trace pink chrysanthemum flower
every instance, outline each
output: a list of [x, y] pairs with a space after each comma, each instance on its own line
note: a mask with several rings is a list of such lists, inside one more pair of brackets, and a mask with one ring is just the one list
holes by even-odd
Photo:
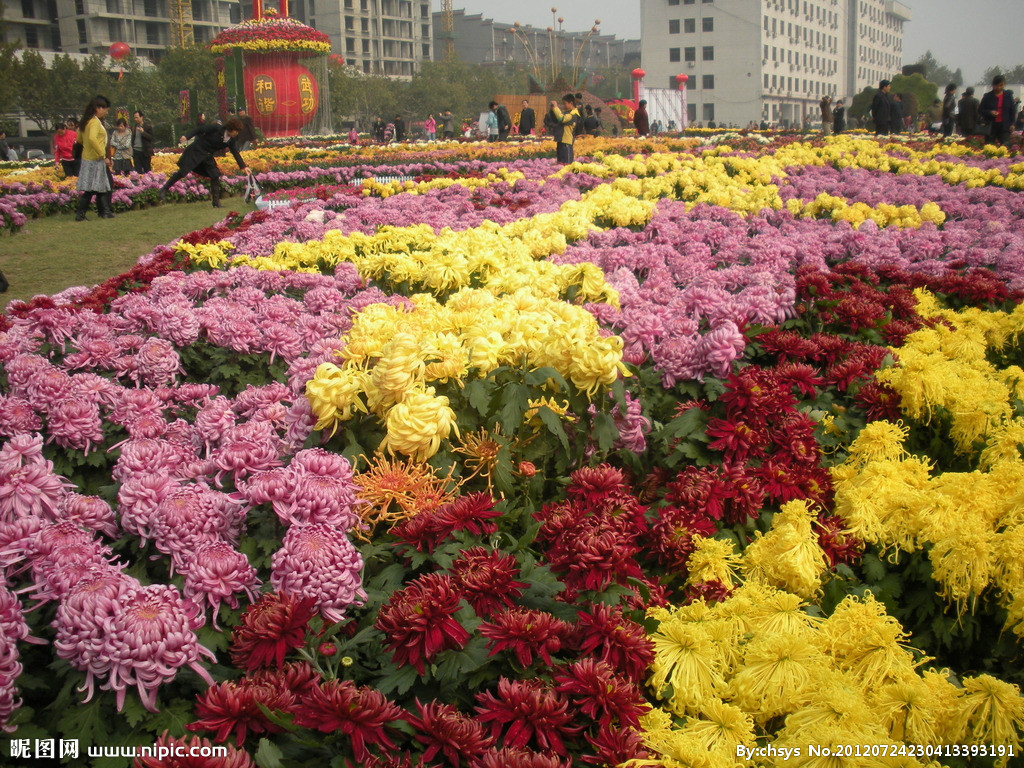
[[170, 341], [160, 338], [149, 338], [143, 343], [135, 356], [133, 369], [129, 375], [137, 383], [153, 386], [169, 384], [174, 382], [182, 369], [180, 357]]
[[315, 599], [322, 615], [330, 621], [338, 622], [343, 619], [345, 609], [354, 603], [361, 604], [367, 597], [361, 586], [362, 558], [343, 531], [324, 524], [314, 524], [303, 526], [293, 526], [285, 536], [281, 547], [272, 557], [272, 585], [276, 591]]
[[202, 624], [202, 612], [190, 601], [183, 601], [177, 590], [170, 585], [153, 585], [138, 589], [125, 599], [109, 623], [102, 653], [110, 665], [110, 678], [104, 688], [115, 691], [118, 711], [122, 708], [128, 686], [135, 685], [145, 709], [156, 712], [155, 692], [162, 683], [173, 679], [182, 667], [189, 666], [209, 685], [215, 684], [212, 678], [199, 662], [201, 656], [215, 662], [213, 653], [198, 643], [194, 630]]
[[0, 436], [13, 437], [19, 434], [38, 431], [42, 426], [41, 418], [28, 401], [19, 397], [5, 397], [0, 394]]
[[42, 436], [36, 433], [22, 433], [13, 436], [0, 447], [0, 473], [13, 471], [31, 463], [45, 463], [42, 452], [43, 441]]
[[343, 479], [298, 471], [293, 473], [292, 491], [286, 498], [273, 500], [273, 508], [282, 522], [289, 525], [319, 523], [347, 530], [352, 528], [360, 519], [356, 511], [356, 492], [350, 475], [348, 479]]
[[216, 542], [200, 545], [188, 561], [185, 571], [184, 596], [200, 604], [209, 603], [212, 609], [213, 625], [217, 629], [217, 615], [222, 601], [234, 609], [238, 608], [238, 593], [245, 593], [250, 601], [255, 600], [255, 592], [259, 584], [256, 569], [252, 567], [244, 554], [236, 550], [226, 542]]
[[50, 461], [30, 463], [19, 468], [0, 472], [0, 521], [8, 522], [28, 516], [36, 516], [51, 520], [55, 519], [58, 506], [68, 488], [74, 487], [61, 477], [53, 473]]
[[85, 701], [89, 701], [93, 695], [96, 676], [104, 677], [110, 669], [110, 660], [105, 654], [105, 645], [109, 626], [129, 595], [139, 588], [138, 581], [109, 566], [97, 566], [82, 576], [59, 604], [52, 626], [57, 630], [54, 646], [58, 657], [67, 661], [74, 668], [86, 673], [86, 680], [80, 690], [86, 693]]
[[157, 506], [150, 520], [150, 526], [157, 549], [172, 556], [172, 568], [183, 569], [194, 551], [203, 544], [225, 541], [234, 544], [238, 541], [240, 518], [237, 507], [226, 495], [200, 486], [185, 486], [165, 497]]
[[95, 402], [80, 398], [65, 398], [52, 405], [48, 410], [47, 419], [48, 442], [55, 442], [62, 447], [80, 450], [87, 454], [96, 443], [101, 443], [104, 438], [99, 408]]
[[17, 642], [28, 637], [29, 629], [24, 619], [21, 605], [17, 597], [0, 584], [0, 731], [14, 731], [7, 724], [12, 713], [21, 703], [17, 696], [15, 682], [22, 672], [17, 646]]
[[118, 492], [118, 510], [122, 527], [126, 533], [139, 537], [143, 546], [154, 536], [152, 529], [152, 519], [160, 503], [176, 491], [182, 488], [181, 483], [176, 479], [161, 473], [143, 474], [126, 478]]

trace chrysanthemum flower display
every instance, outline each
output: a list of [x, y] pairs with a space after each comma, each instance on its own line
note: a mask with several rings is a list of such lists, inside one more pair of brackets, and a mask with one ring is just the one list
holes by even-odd
[[[148, 253], [132, 271], [100, 285], [12, 304], [0, 318], [0, 564], [3, 577], [0, 715], [15, 739], [50, 734], [92, 745], [138, 742], [228, 748], [226, 764], [413, 766], [443, 762], [472, 768], [781, 765], [751, 749], [802, 750], [802, 764], [822, 765], [807, 746], [989, 743], [1012, 765], [1024, 720], [1019, 640], [1024, 614], [1021, 519], [1020, 305], [1024, 292], [1024, 164], [1006, 151], [915, 138], [886, 144], [861, 136], [819, 138], [702, 133], [682, 138], [580, 140], [578, 164], [557, 166], [549, 142], [346, 148], [327, 136], [265, 151], [249, 163], [288, 206], [231, 218]], [[67, 183], [42, 170], [0, 178], [2, 224], [72, 205]], [[150, 199], [175, 160], [168, 153], [151, 174], [119, 180], [114, 202], [125, 210]], [[913, 754], [886, 763], [921, 766], [930, 756]], [[187, 182], [174, 191], [185, 200], [206, 191]], [[930, 758], [960, 768], [954, 755]]]

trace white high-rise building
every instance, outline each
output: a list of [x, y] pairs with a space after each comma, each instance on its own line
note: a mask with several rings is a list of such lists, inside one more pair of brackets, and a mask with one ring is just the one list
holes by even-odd
[[819, 102], [824, 94], [848, 100], [867, 85], [899, 73], [902, 60], [902, 27], [912, 17], [908, 7], [894, 0], [641, 0], [642, 25], [641, 66], [646, 72], [645, 85], [655, 88], [676, 88], [676, 75], [688, 74], [689, 122], [745, 125], [751, 121], [789, 124], [820, 120]]

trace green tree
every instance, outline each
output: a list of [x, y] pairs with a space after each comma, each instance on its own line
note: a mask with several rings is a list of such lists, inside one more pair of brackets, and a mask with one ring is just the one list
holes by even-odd
[[952, 83], [962, 87], [964, 79], [960, 69], [952, 70], [947, 66], [937, 61], [929, 49], [919, 58], [915, 64], [924, 68], [924, 75], [926, 79], [939, 85], [944, 89], [947, 84]]
[[380, 76], [366, 75], [353, 67], [343, 66], [332, 66], [329, 73], [332, 114], [336, 125], [349, 121], [355, 120], [362, 130], [367, 130], [375, 117], [391, 117], [403, 107], [406, 87], [405, 83]]
[[76, 62], [66, 55], [56, 56], [52, 70], [47, 68], [41, 55], [35, 50], [28, 49], [23, 51], [19, 61], [15, 67], [15, 104], [45, 132], [52, 131], [56, 123], [68, 117], [80, 115], [85, 103], [79, 90], [81, 70]]
[[1007, 83], [1024, 83], [1024, 65], [1018, 65], [1013, 67], [1004, 67], [996, 66], [988, 68], [984, 73], [982, 79], [979, 84], [987, 86], [990, 85], [994, 77], [1001, 75], [1005, 78]]

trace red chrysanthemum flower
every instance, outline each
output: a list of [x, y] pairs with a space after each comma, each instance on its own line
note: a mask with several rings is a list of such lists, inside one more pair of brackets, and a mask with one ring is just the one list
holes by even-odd
[[659, 564], [671, 573], [684, 573], [690, 554], [694, 551], [693, 536], [698, 535], [706, 538], [716, 535], [718, 528], [714, 521], [703, 512], [671, 506], [660, 508], [658, 516], [652, 524], [649, 548]]
[[279, 733], [284, 730], [270, 720], [262, 710], [260, 705], [273, 712], [293, 712], [297, 700], [292, 692], [277, 686], [255, 683], [243, 677], [239, 682], [227, 682], [212, 686], [197, 698], [195, 710], [198, 719], [186, 727], [193, 732], [212, 731], [214, 742], [223, 742], [233, 733], [237, 745], [242, 746], [248, 734]]
[[575, 705], [584, 713], [603, 726], [610, 725], [614, 719], [620, 724], [640, 728], [639, 717], [651, 709], [637, 685], [622, 677], [607, 663], [591, 658], [585, 658], [557, 672], [554, 677], [556, 691], [569, 696]]
[[395, 526], [391, 531], [397, 538], [421, 551], [431, 552], [457, 530], [465, 530], [478, 536], [492, 533], [497, 530], [497, 524], [491, 521], [503, 514], [494, 508], [494, 499], [488, 493], [477, 493], [461, 497], [434, 510], [423, 510], [414, 517]]
[[503, 734], [503, 745], [510, 747], [526, 747], [532, 743], [536, 747], [564, 757], [568, 755], [564, 740], [574, 736], [582, 730], [582, 726], [572, 725], [573, 717], [567, 700], [538, 680], [511, 681], [502, 677], [498, 682], [497, 695], [487, 691], [477, 694], [478, 705], [476, 709], [481, 722], [490, 723], [492, 737], [496, 739]]
[[500, 749], [493, 748], [482, 754], [476, 764], [476, 768], [571, 768], [571, 760], [562, 761], [553, 755], [539, 753], [528, 749], [504, 747]]
[[898, 421], [902, 416], [900, 395], [887, 384], [876, 381], [870, 381], [860, 388], [854, 399], [858, 406], [863, 409], [868, 421], [883, 420]]
[[173, 738], [165, 731], [157, 740], [154, 745], [158, 750], [168, 750], [168, 755], [161, 757], [136, 757], [134, 763], [135, 768], [253, 768], [254, 764], [248, 753], [227, 745], [227, 754], [203, 757], [199, 755], [203, 752], [209, 753], [211, 742], [207, 739], [196, 736], [186, 739]]
[[423, 756], [424, 761], [432, 760], [439, 752], [445, 757], [449, 764], [458, 768], [462, 759], [468, 765], [472, 765], [477, 756], [492, 745], [494, 740], [477, 720], [462, 713], [453, 706], [436, 702], [429, 702], [425, 705], [415, 701], [419, 716], [407, 716], [407, 720], [417, 731], [415, 739], [427, 748]]
[[350, 681], [332, 680], [317, 686], [312, 687], [303, 698], [296, 712], [294, 724], [326, 733], [340, 732], [350, 738], [354, 757], [358, 761], [363, 761], [370, 755], [366, 745], [376, 745], [392, 750], [397, 749], [385, 730], [390, 723], [403, 718], [404, 711], [378, 691], [367, 687], [359, 687]]
[[263, 595], [258, 602], [250, 606], [243, 615], [240, 624], [232, 631], [231, 660], [237, 667], [250, 671], [263, 667], [282, 665], [285, 657], [290, 651], [303, 646], [309, 621], [316, 612], [316, 601], [312, 599], [301, 599], [288, 594], [267, 593]]
[[818, 518], [818, 535], [819, 545], [829, 559], [830, 567], [835, 567], [838, 563], [851, 564], [859, 561], [863, 551], [863, 542], [853, 536], [846, 530], [842, 518], [830, 515], [820, 514]]
[[532, 664], [535, 654], [548, 666], [552, 665], [551, 654], [556, 653], [565, 645], [571, 634], [571, 627], [565, 622], [543, 611], [521, 608], [513, 608], [496, 613], [489, 622], [483, 622], [479, 628], [480, 634], [489, 640], [490, 656], [505, 650], [512, 652], [520, 666], [527, 668]]
[[421, 576], [401, 590], [395, 592], [380, 611], [375, 626], [385, 634], [387, 646], [392, 650], [394, 663], [399, 667], [411, 663], [420, 675], [424, 674], [425, 662], [430, 661], [442, 650], [464, 648], [471, 635], [454, 617], [462, 597], [452, 577], [446, 574], [435, 573]]
[[602, 604], [594, 604], [585, 611], [579, 611], [576, 626], [576, 643], [581, 655], [597, 658], [636, 683], [647, 678], [647, 671], [655, 656], [653, 644], [642, 626], [626, 617], [618, 606], [612, 607]]
[[764, 446], [768, 443], [767, 434], [761, 429], [754, 429], [742, 419], [709, 419], [706, 430], [706, 436], [711, 439], [707, 446], [713, 450], [720, 451], [726, 454], [730, 461], [746, 461], [752, 453], [756, 455], [762, 455]]
[[652, 756], [645, 748], [641, 731], [631, 728], [621, 728], [610, 726], [601, 726], [595, 735], [586, 737], [589, 744], [594, 751], [594, 755], [583, 755], [581, 759], [586, 763], [598, 766], [617, 766], [627, 764], [634, 760], [643, 760]]
[[262, 669], [250, 673], [247, 677], [254, 684], [275, 686], [292, 692], [297, 698], [301, 698], [314, 688], [320, 684], [320, 675], [307, 661], [283, 664], [280, 668]]
[[452, 564], [451, 573], [464, 596], [479, 616], [489, 616], [499, 609], [513, 606], [528, 584], [514, 580], [519, 574], [519, 568], [514, 555], [493, 551], [489, 552], [482, 547], [474, 547], [461, 552], [459, 558]]
[[698, 600], [703, 600], [708, 603], [715, 603], [720, 602], [729, 597], [733, 590], [733, 587], [718, 580], [714, 580], [691, 585], [686, 590], [686, 599], [689, 604]]

